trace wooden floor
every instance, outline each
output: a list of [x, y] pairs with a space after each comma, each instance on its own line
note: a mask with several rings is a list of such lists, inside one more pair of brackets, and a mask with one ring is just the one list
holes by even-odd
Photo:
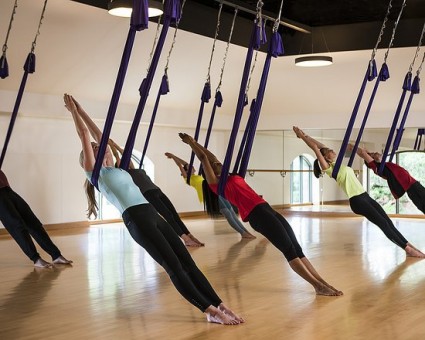
[[[316, 296], [312, 288], [291, 270], [281, 254], [259, 234], [254, 241], [241, 241], [238, 235], [223, 221], [187, 220], [188, 228], [200, 239], [206, 242], [206, 247], [190, 251], [201, 270], [205, 273], [224, 302], [247, 319], [245, 325], [225, 326], [207, 323], [203, 314], [183, 299], [173, 287], [164, 271], [131, 239], [123, 224], [99, 225], [86, 229], [49, 232], [65, 256], [74, 260], [74, 266], [57, 268], [50, 270], [36, 270], [9, 237], [0, 237], [0, 339], [212, 339], [216, 340], [237, 339], [315, 339], [425, 339], [425, 260], [406, 258], [404, 252], [387, 240], [378, 228], [357, 217], [310, 218], [291, 214], [288, 218], [308, 257], [325, 279], [345, 293], [343, 297], [330, 297]], [[419, 248], [425, 251], [425, 219], [396, 219], [396, 224], [408, 240]]]

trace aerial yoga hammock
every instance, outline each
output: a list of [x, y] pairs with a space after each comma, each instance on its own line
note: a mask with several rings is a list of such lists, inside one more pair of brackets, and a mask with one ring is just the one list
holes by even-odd
[[[385, 165], [385, 161], [388, 155], [389, 149], [394, 136], [394, 135], [403, 105], [407, 91], [410, 91], [410, 95], [404, 111], [404, 113], [399, 125], [396, 136], [394, 140], [392, 149], [389, 161], [392, 162], [393, 157], [399, 146], [404, 131], [404, 127], [414, 95], [419, 93], [419, 83], [420, 79], [419, 77], [424, 59], [423, 59], [416, 73], [416, 75], [412, 84], [412, 69], [420, 50], [425, 30], [425, 24], [424, 24], [414, 58], [405, 77], [402, 88], [403, 90], [393, 121], [387, 141], [382, 157], [382, 161], [378, 171], [379, 175], [382, 175]], [[425, 59], [425, 52], [424, 57]]]
[[[108, 142], [119, 99], [133, 44], [136, 31], [147, 28], [148, 20], [148, 7], [147, 0], [139, 1], [133, 0], [133, 9], [128, 37], [125, 46], [113, 94], [108, 112], [96, 161], [91, 180], [92, 184], [97, 187], [98, 179], [101, 166]], [[180, 16], [180, 2], [177, 0], [167, 0], [164, 4], [164, 19], [163, 26], [152, 60], [147, 76], [143, 80], [139, 90], [141, 96], [139, 102], [123, 154], [120, 165], [121, 169], [128, 169], [129, 164], [137, 132], [137, 129], [140, 122], [154, 76], [159, 59], [170, 24], [172, 21], [176, 22]]]
[[172, 43], [168, 53], [166, 64], [163, 77], [162, 77], [154, 107], [149, 126], [145, 141], [139, 166], [139, 168], [142, 168], [143, 163], [147, 150], [149, 143], [150, 138], [153, 128], [156, 116], [160, 101], [162, 95], [166, 95], [170, 91], [169, 87], [168, 72], [170, 59], [176, 40], [179, 25], [181, 18], [183, 14], [183, 10], [186, 2], [186, 0], [182, 1], [180, 16], [176, 21], [175, 29]]
[[[6, 153], [13, 129], [19, 110], [20, 104], [22, 99], [26, 84], [28, 74], [35, 72], [35, 67], [36, 57], [34, 53], [38, 36], [40, 35], [40, 29], [43, 21], [47, 3], [48, 0], [45, 0], [36, 34], [32, 44], [31, 50], [26, 59], [24, 66], [24, 72], [18, 92], [17, 96], [11, 117], [5, 140], [0, 158], [0, 169], [1, 169]], [[2, 57], [2, 64], [6, 65], [6, 68], [3, 70], [7, 70], [7, 62], [5, 54], [7, 48], [3, 47], [4, 53]], [[17, 6], [15, 1], [15, 8], [14, 6], [11, 22], [9, 26], [8, 35], [10, 31], [13, 18]], [[3, 73], [7, 76], [8, 72]]]
[[6, 36], [5, 42], [2, 49], [2, 55], [0, 58], [0, 78], [4, 79], [9, 76], [9, 72], [7, 58], [6, 53], [8, 48], [7, 44], [10, 32], [11, 32], [13, 22], [17, 7], [18, 7], [17, 0], [15, 0], [15, 1], [10, 20], [8, 30]]
[[390, 49], [392, 46], [396, 30], [404, 8], [406, 4], [406, 0], [404, 0], [393, 29], [392, 35], [378, 76], [377, 73], [375, 55], [385, 29], [392, 6], [392, 0], [390, 0], [387, 10], [379, 35], [366, 71], [358, 96], [350, 118], [349, 123], [340, 150], [338, 154], [332, 174], [332, 178], [336, 179], [340, 167], [349, 142], [350, 137], [363, 96], [366, 87], [367, 81], [371, 81], [377, 78], [367, 106], [363, 120], [350, 158], [348, 163], [348, 167], [352, 165], [365, 126], [378, 88], [381, 81], [386, 81], [389, 77], [389, 71], [386, 63]]
[[[260, 113], [265, 91], [272, 57], [282, 56], [284, 51], [281, 37], [278, 31], [283, 2], [282, 0], [280, 7], [279, 13], [274, 23], [271, 37], [258, 91], [255, 103], [250, 107], [252, 108], [250, 117], [248, 120], [249, 125], [245, 130], [249, 130], [245, 139], [245, 143], [241, 143], [240, 148], [244, 149], [240, 166], [235, 172], [242, 177], [245, 176], [249, 158], [255, 134], [256, 127]], [[235, 117], [227, 150], [221, 173], [218, 191], [220, 195], [224, 197], [224, 190], [229, 173], [230, 165], [238, 131], [242, 115], [246, 100], [246, 91], [248, 76], [254, 49], [258, 49], [261, 43], [265, 41], [264, 29], [261, 20], [261, 11], [262, 1], [257, 2], [257, 17], [255, 21], [250, 43], [247, 54], [238, 100]]]
[[[211, 78], [210, 76], [211, 66], [215, 50], [215, 46], [219, 32], [220, 28], [220, 21], [223, 5], [220, 1], [219, 9], [217, 17], [217, 21], [214, 39], [211, 51], [209, 63], [207, 74], [206, 81], [203, 88], [201, 96], [201, 102], [198, 114], [197, 122], [193, 138], [198, 141], [202, 120], [205, 103], [208, 103], [211, 97]], [[188, 185], [190, 185], [190, 181], [195, 154], [192, 150], [188, 167], [186, 181]], [[200, 168], [200, 175], [202, 171]]]
[[[415, 141], [413, 149], [417, 151], [420, 151], [422, 140], [422, 136], [425, 135], [425, 129], [421, 128], [422, 129], [418, 129], [417, 135]], [[424, 54], [424, 59], [425, 57], [425, 52]]]

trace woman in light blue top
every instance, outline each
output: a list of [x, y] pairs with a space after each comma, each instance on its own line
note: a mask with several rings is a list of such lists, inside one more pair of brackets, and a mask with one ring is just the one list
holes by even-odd
[[[336, 179], [337, 183], [346, 194], [348, 196], [351, 209], [355, 213], [363, 216], [376, 225], [383, 231], [387, 238], [406, 251], [406, 256], [424, 258], [425, 255], [406, 240], [402, 234], [398, 231], [391, 220], [380, 205], [368, 195], [357, 178], [352, 168], [341, 164], [341, 166]], [[336, 158], [336, 153], [311, 137], [306, 135], [302, 130], [294, 126], [293, 129], [298, 138], [302, 139], [314, 152], [317, 158], [314, 164], [314, 175], [318, 178], [322, 171], [331, 177]]]
[[[245, 321], [224, 305], [206, 278], [198, 268], [180, 239], [171, 227], [147, 201], [131, 178], [130, 174], [123, 170], [115, 167], [111, 152], [108, 146], [105, 154], [99, 176], [99, 190], [122, 214], [123, 220], [133, 239], [147, 251], [167, 272], [174, 285], [184, 298], [207, 315], [207, 320], [211, 322], [232, 325], [238, 324]], [[80, 162], [89, 180], [93, 170], [102, 133], [78, 103], [70, 95], [64, 94], [65, 108], [71, 112], [77, 132], [82, 144], [82, 152], [80, 158]], [[96, 208], [95, 200], [89, 206], [89, 213]], [[89, 202], [93, 196], [94, 190], [88, 193]], [[96, 143], [92, 143], [90, 135], [95, 139]], [[91, 187], [88, 183], [86, 187]]]

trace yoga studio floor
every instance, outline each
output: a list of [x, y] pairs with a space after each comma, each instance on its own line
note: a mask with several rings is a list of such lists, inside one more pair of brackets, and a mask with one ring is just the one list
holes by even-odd
[[[425, 339], [425, 260], [406, 258], [404, 252], [386, 239], [381, 231], [361, 218], [325, 214], [326, 217], [318, 218], [305, 212], [287, 212], [287, 217], [307, 255], [325, 279], [345, 293], [342, 297], [316, 296], [312, 287], [293, 272], [279, 252], [258, 233], [256, 240], [244, 241], [222, 220], [193, 219], [185, 221], [193, 234], [206, 243], [204, 248], [190, 249], [191, 254], [225, 303], [245, 317], [247, 323], [236, 326], [225, 326], [207, 323], [204, 315], [180, 296], [172, 285], [167, 275], [130, 237], [123, 224], [96, 225], [86, 229], [71, 229], [49, 232], [66, 257], [75, 261], [73, 267], [57, 267], [51, 270], [36, 270], [11, 239], [5, 236], [0, 237], [0, 340], [20, 339], [210, 339], [218, 340], [235, 339], [313, 339]], [[425, 250], [425, 219], [395, 219], [396, 225], [409, 241], [420, 249]]]

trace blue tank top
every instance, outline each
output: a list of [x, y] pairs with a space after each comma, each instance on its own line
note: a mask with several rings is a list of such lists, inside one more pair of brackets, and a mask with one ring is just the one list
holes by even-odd
[[[148, 202], [133, 181], [130, 175], [126, 171], [119, 168], [109, 167], [101, 167], [99, 177], [98, 184], [100, 192], [105, 196], [107, 200], [119, 210], [121, 214], [128, 208], [140, 204], [148, 204]], [[86, 175], [90, 182], [93, 171], [89, 172], [85, 171]]]

